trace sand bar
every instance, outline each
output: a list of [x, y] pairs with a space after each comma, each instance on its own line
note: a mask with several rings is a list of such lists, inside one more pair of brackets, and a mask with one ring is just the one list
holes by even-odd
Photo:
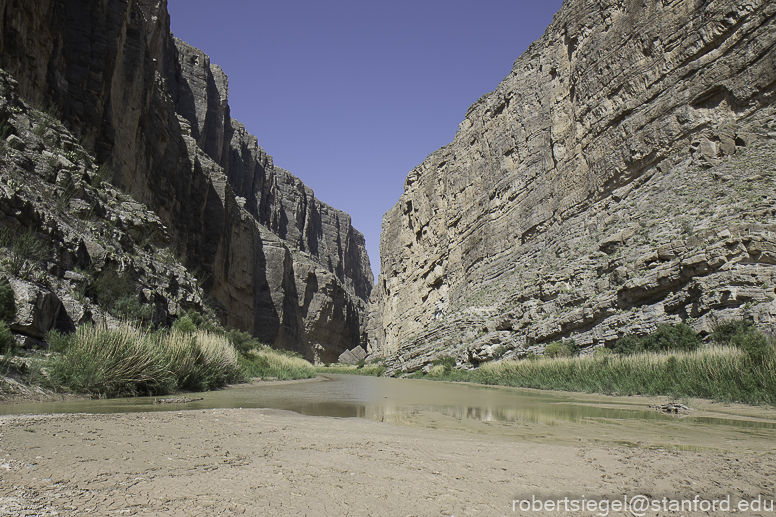
[[[0, 515], [159, 515], [382, 516], [551, 515], [546, 513], [512, 511], [512, 500], [534, 496], [542, 497], [563, 495], [616, 497], [639, 490], [657, 497], [686, 497], [691, 496], [744, 498], [774, 492], [776, 458], [773, 454], [562, 445], [509, 439], [496, 435], [393, 425], [356, 418], [311, 417], [280, 410], [246, 409], [201, 410], [103, 415], [81, 414], [0, 417]], [[566, 515], [595, 515], [579, 512]]]

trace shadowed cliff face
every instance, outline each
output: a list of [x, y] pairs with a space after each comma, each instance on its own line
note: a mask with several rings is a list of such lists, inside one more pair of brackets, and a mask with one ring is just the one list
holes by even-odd
[[317, 201], [308, 187], [287, 172], [273, 167], [271, 159], [229, 114], [226, 75], [201, 52], [172, 38], [165, 0], [86, 2], [73, 0], [39, 1], [0, 0], [0, 66], [17, 78], [19, 94], [28, 101], [57, 112], [88, 150], [92, 148], [99, 162], [111, 163], [115, 181], [157, 213], [169, 231], [179, 254], [186, 257], [188, 268], [199, 271], [209, 292], [222, 307], [227, 325], [252, 332], [274, 346], [302, 351], [309, 359], [334, 360], [339, 352], [363, 343], [364, 300], [369, 296], [372, 279], [362, 235], [350, 226], [350, 217]]
[[[705, 316], [746, 316], [766, 325], [776, 313], [763, 286], [763, 302], [744, 309], [744, 303], [712, 302], [710, 292], [740, 280], [713, 276], [731, 260], [726, 271], [752, 272], [746, 286], [768, 285], [772, 262], [759, 258], [757, 250], [709, 264], [705, 257], [695, 271], [682, 263], [745, 223], [769, 246], [774, 246], [770, 201], [759, 199], [744, 207], [722, 194], [744, 188], [743, 178], [754, 174], [717, 171], [716, 180], [709, 171], [751, 146], [774, 119], [776, 84], [776, 4], [755, 0], [700, 2], [689, 0], [655, 2], [574, 0], [566, 2], [543, 36], [516, 61], [508, 78], [470, 107], [452, 143], [433, 153], [408, 175], [400, 201], [384, 216], [381, 240], [381, 272], [373, 296], [369, 327], [370, 347], [388, 355], [398, 353], [394, 371], [418, 369], [440, 353], [455, 355], [463, 363], [491, 359], [493, 348], [521, 353], [559, 338], [575, 338], [582, 346], [607, 345], [626, 332], [646, 333], [660, 323], [690, 319], [699, 331], [706, 328]], [[770, 189], [770, 180], [760, 178], [748, 182]], [[679, 252], [661, 252], [666, 245]], [[716, 201], [707, 194], [719, 190]]]
[[246, 199], [244, 207], [263, 225], [270, 229], [294, 248], [307, 253], [323, 264], [362, 299], [368, 299], [373, 283], [373, 279], [366, 254], [363, 236], [351, 226], [350, 216], [325, 204], [315, 198], [313, 191], [300, 180], [284, 169], [274, 166], [272, 159], [258, 144], [257, 139], [246, 131], [243, 125], [229, 117], [228, 79], [219, 66], [211, 64], [208, 55], [176, 38], [181, 73], [175, 84], [169, 87], [176, 104], [176, 112], [190, 124], [192, 136], [203, 151], [224, 170], [236, 195]]

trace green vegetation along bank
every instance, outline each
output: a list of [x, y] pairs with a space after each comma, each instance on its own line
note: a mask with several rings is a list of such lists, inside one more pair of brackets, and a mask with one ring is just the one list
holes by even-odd
[[428, 371], [414, 373], [414, 377], [495, 385], [625, 395], [639, 395], [704, 398], [718, 401], [754, 404], [776, 405], [776, 344], [773, 338], [759, 331], [748, 321], [735, 321], [718, 326], [711, 337], [711, 342], [705, 345], [683, 325], [659, 327], [652, 335], [640, 338], [626, 335], [615, 347], [616, 352], [601, 348], [593, 354], [583, 356], [573, 355], [573, 346], [556, 345], [551, 348], [562, 350], [554, 356], [535, 356], [524, 359], [487, 363], [474, 370], [456, 369], [454, 357], [439, 358]]
[[316, 366], [316, 370], [320, 373], [357, 375], [370, 376], [382, 376], [387, 368], [380, 362], [375, 362], [367, 364], [362, 361], [355, 365], [340, 364]]
[[[14, 339], [5, 323], [0, 323], [0, 373], [28, 386], [39, 387], [61, 393], [86, 394], [95, 397], [107, 397], [166, 394], [181, 390], [204, 391], [221, 387], [228, 383], [246, 381], [258, 377], [266, 379], [298, 379], [315, 377], [317, 373], [311, 364], [294, 353], [271, 349], [246, 333], [219, 329], [197, 315], [187, 315], [177, 320], [171, 329], [151, 329], [142, 327], [138, 322], [126, 322], [115, 328], [83, 325], [70, 335], [52, 331], [47, 337], [49, 352], [17, 350]], [[0, 394], [10, 381], [0, 378]]]

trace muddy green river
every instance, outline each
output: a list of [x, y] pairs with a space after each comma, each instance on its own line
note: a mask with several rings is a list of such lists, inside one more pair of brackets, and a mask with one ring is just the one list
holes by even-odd
[[557, 443], [667, 448], [681, 450], [708, 450], [776, 453], [776, 409], [691, 401], [692, 412], [683, 416], [667, 415], [649, 408], [649, 404], [668, 401], [641, 397], [618, 397], [497, 387], [488, 387], [446, 382], [339, 375], [322, 375], [317, 380], [297, 382], [263, 382], [210, 392], [185, 394], [190, 399], [203, 399], [180, 404], [155, 404], [155, 397], [25, 404], [0, 405], [0, 414], [41, 413], [105, 413], [188, 410], [218, 408], [270, 408], [288, 410], [307, 415], [343, 418], [359, 417], [396, 424], [472, 433], [484, 433], [504, 438]]

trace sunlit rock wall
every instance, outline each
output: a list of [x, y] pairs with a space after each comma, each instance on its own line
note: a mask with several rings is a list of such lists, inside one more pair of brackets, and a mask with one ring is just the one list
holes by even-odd
[[[776, 79], [776, 3], [758, 0], [700, 2], [691, 0], [653, 2], [567, 0], [541, 38], [530, 46], [499, 86], [470, 107], [452, 143], [434, 152], [407, 176], [402, 196], [382, 220], [381, 269], [373, 296], [368, 328], [370, 349], [394, 357], [396, 370], [416, 370], [436, 354], [455, 355], [465, 362], [492, 349], [523, 351], [555, 339], [575, 337], [587, 346], [610, 344], [626, 331], [645, 333], [658, 323], [700, 318], [722, 311], [723, 305], [707, 304], [702, 311], [692, 311], [693, 297], [704, 296], [687, 287], [716, 268], [689, 273], [667, 286], [644, 287], [650, 293], [633, 299], [627, 293], [631, 279], [681, 261], [703, 244], [685, 242], [703, 231], [725, 234], [729, 226], [747, 222], [772, 246], [770, 202], [762, 199], [746, 209], [720, 196], [715, 206], [730, 203], [720, 219], [696, 212], [712, 191], [735, 191], [748, 173], [730, 173], [731, 182], [694, 172], [718, 165], [768, 132], [773, 120]], [[763, 303], [745, 315], [768, 322], [773, 304]], [[682, 188], [697, 191], [697, 200], [668, 194]], [[673, 242], [684, 251], [669, 256], [657, 251]], [[770, 276], [770, 262], [763, 260], [764, 269], [750, 287]], [[658, 199], [669, 201], [664, 212], [649, 211]], [[676, 230], [682, 217], [689, 217], [690, 233]], [[740, 266], [743, 271], [758, 258], [748, 253]], [[610, 320], [623, 311], [634, 311], [629, 319]], [[744, 299], [734, 307], [743, 311]], [[659, 183], [663, 191], [649, 190]]]

